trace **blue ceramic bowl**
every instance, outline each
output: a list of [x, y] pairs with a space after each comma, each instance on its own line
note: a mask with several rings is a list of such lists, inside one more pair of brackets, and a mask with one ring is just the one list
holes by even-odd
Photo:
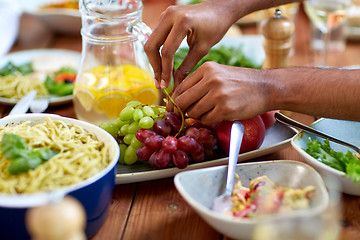
[[41, 122], [47, 117], [67, 123], [77, 125], [82, 127], [88, 131], [93, 133], [97, 136], [99, 140], [111, 145], [110, 150], [111, 163], [99, 173], [84, 181], [49, 193], [38, 193], [26, 195], [14, 195], [0, 194], [0, 239], [5, 240], [9, 239], [13, 240], [18, 239], [29, 239], [30, 237], [26, 229], [25, 220], [26, 211], [30, 208], [42, 205], [48, 203], [54, 194], [62, 196], [69, 195], [74, 197], [81, 202], [86, 212], [87, 219], [86, 228], [86, 233], [87, 237], [91, 237], [96, 234], [106, 220], [108, 209], [111, 202], [113, 189], [115, 184], [115, 167], [119, 157], [120, 151], [117, 143], [112, 136], [105, 131], [95, 125], [78, 120], [51, 114], [22, 114], [10, 116], [0, 119], [0, 125], [17, 124], [23, 121]]

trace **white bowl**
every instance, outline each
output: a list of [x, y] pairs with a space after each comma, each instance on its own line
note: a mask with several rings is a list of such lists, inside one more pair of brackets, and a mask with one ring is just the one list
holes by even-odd
[[[310, 155], [303, 149], [307, 149], [307, 145], [310, 136], [312, 140], [316, 139], [323, 143], [323, 139], [312, 134], [304, 132], [299, 132], [292, 138], [291, 142], [292, 146], [296, 149], [306, 162], [317, 170], [321, 174], [328, 174], [336, 178], [341, 184], [342, 192], [353, 195], [360, 196], [360, 184], [356, 185], [350, 178], [346, 177], [344, 172], [340, 171], [329, 166], [321, 162]], [[360, 147], [360, 122], [348, 121], [331, 119], [327, 119], [323, 118], [313, 123], [311, 127], [348, 142], [353, 144]], [[330, 146], [337, 152], [342, 152], [346, 153], [348, 151], [355, 152], [349, 148], [334, 142], [330, 142]]]
[[236, 168], [236, 172], [239, 176], [241, 181], [244, 186], [249, 186], [249, 182], [254, 178], [265, 175], [279, 185], [291, 187], [304, 187], [312, 184], [316, 189], [314, 197], [311, 202], [311, 206], [309, 209], [294, 211], [288, 214], [276, 215], [260, 218], [238, 218], [225, 216], [213, 211], [211, 208], [214, 198], [220, 195], [224, 191], [226, 179], [227, 166], [222, 166], [193, 170], [182, 172], [176, 175], [174, 179], [175, 185], [180, 194], [195, 211], [210, 225], [219, 232], [234, 239], [251, 239], [256, 228], [264, 219], [270, 218], [274, 220], [279, 219], [305, 218], [310, 220], [318, 217], [324, 210], [327, 206], [329, 199], [324, 183], [320, 175], [316, 171], [306, 164], [294, 161], [272, 161], [238, 164]]
[[18, 0], [20, 6], [24, 12], [39, 19], [53, 30], [57, 32], [69, 34], [76, 34], [80, 35], [81, 23], [81, 16], [79, 10], [75, 9], [40, 9], [39, 7], [45, 4], [59, 2], [63, 2], [63, 0]]

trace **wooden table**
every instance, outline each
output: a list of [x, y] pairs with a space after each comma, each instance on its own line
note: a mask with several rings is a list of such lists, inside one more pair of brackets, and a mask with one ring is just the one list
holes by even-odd
[[[217, 232], [198, 216], [179, 194], [175, 188], [172, 178], [158, 180], [138, 183], [119, 185], [115, 187], [113, 195], [113, 202], [110, 207], [109, 213], [106, 223], [92, 239], [97, 240], [125, 239], [126, 240], [145, 239], [149, 240], [154, 239], [160, 240], [164, 239], [229, 239]], [[65, 35], [53, 33], [37, 20], [25, 15], [22, 20], [18, 40], [10, 51], [16, 51], [35, 48], [57, 48], [81, 51], [81, 35]], [[290, 60], [291, 65], [305, 66], [312, 62], [313, 53], [309, 49], [310, 33], [308, 20], [301, 8], [296, 20], [296, 27], [294, 53]], [[360, 198], [343, 194], [343, 211], [341, 239], [360, 239]], [[162, 11], [176, 1], [170, 0], [144, 1], [143, 20], [151, 27], [155, 26]], [[348, 42], [345, 51], [334, 58], [338, 66], [345, 66], [359, 64], [360, 47], [359, 43], [352, 43]], [[285, 148], [272, 154], [252, 160], [252, 161], [285, 159], [302, 161], [301, 157], [290, 145]], [[68, 117], [76, 117], [71, 103], [67, 105], [49, 108], [46, 112], [59, 114]], [[292, 113], [293, 118], [306, 124], [314, 122], [314, 117], [300, 114]], [[251, 34], [256, 33], [256, 26], [244, 26], [240, 28], [244, 34]], [[10, 110], [8, 106], [0, 105], [1, 115], [6, 116]]]

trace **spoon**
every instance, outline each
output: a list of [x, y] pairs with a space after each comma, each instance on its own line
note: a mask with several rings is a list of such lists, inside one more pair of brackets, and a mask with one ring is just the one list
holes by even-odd
[[280, 122], [289, 126], [295, 127], [296, 128], [307, 132], [312, 133], [323, 138], [328, 139], [332, 141], [348, 147], [351, 148], [357, 152], [357, 154], [360, 154], [360, 148], [354, 145], [327, 134], [305, 125], [294, 120], [280, 113], [276, 112], [275, 114], [275, 118]]
[[230, 140], [230, 146], [228, 162], [227, 177], [225, 189], [224, 193], [214, 199], [213, 205], [212, 209], [219, 213], [223, 213], [232, 207], [231, 197], [232, 195], [234, 184], [234, 178], [236, 166], [241, 145], [244, 133], [244, 126], [239, 122], [235, 121], [232, 125], [231, 129]]
[[41, 113], [45, 111], [48, 108], [49, 104], [49, 98], [38, 98], [40, 99], [35, 99], [31, 102], [30, 107], [30, 111], [33, 113]]

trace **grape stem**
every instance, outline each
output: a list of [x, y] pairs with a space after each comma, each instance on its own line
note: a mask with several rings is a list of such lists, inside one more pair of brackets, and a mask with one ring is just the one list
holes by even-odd
[[162, 89], [163, 92], [170, 101], [178, 110], [181, 116], [181, 126], [179, 130], [176, 134], [175, 137], [176, 137], [183, 131], [184, 125], [184, 115], [181, 109], [180, 108], [174, 101], [169, 94], [166, 89]]

